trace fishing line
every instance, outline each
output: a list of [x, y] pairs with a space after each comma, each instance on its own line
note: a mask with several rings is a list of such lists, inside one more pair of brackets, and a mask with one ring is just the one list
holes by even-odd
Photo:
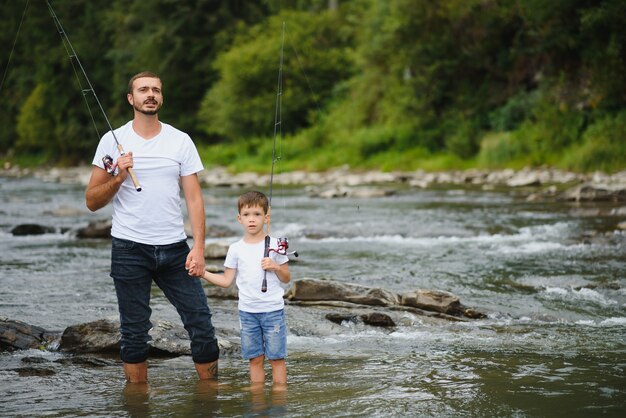
[[[21, 18], [11, 50], [7, 61], [7, 65], [4, 72], [2, 79], [0, 82], [0, 91], [1, 93], [6, 78], [11, 61], [15, 48], [18, 39], [22, 24], [25, 18], [26, 13], [30, 3], [30, 0], [27, 0], [26, 5]], [[6, 4], [8, 2], [8, 1], [4, 3]]]
[[[277, 160], [276, 153], [276, 148], [277, 136], [280, 137], [279, 144], [279, 154], [278, 161], [282, 156], [282, 91], [283, 69], [283, 57], [285, 33], [285, 22], [283, 22], [282, 40], [281, 44], [280, 61], [278, 75], [275, 114], [273, 140], [272, 159], [269, 192], [269, 205], [268, 214], [271, 214], [273, 189], [274, 167]], [[267, 228], [268, 236], [270, 233], [271, 216], [269, 217]]]
[[[295, 55], [300, 69], [306, 80], [307, 86], [315, 104], [316, 109], [321, 119], [322, 112], [317, 97], [317, 95], [312, 88], [309, 78], [305, 70], [297, 50], [294, 44], [292, 43], [290, 38], [288, 37], [289, 44]], [[285, 27], [285, 31], [287, 31], [286, 29]]]
[[[100, 101], [74, 48], [57, 15], [48, 0], [45, 0], [56, 27], [62, 39], [63, 44], [69, 57], [84, 98], [96, 132], [100, 137], [97, 127], [91, 108], [86, 97], [88, 93], [92, 94], [101, 111], [103, 116], [117, 146], [121, 156], [126, 154], [117, 138], [109, 120]], [[128, 172], [135, 187], [138, 192], [142, 190], [132, 168], [127, 168]], [[77, 64], [89, 88], [84, 88], [74, 62]], [[104, 156], [103, 160], [112, 158], [108, 156]]]

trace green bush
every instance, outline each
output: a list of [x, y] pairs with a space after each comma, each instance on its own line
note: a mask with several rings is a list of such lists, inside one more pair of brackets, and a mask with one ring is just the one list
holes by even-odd
[[44, 153], [48, 150], [54, 148], [53, 138], [54, 126], [49, 116], [46, 105], [48, 102], [46, 95], [46, 84], [38, 84], [32, 91], [20, 110], [17, 120], [17, 129], [18, 138], [15, 145], [18, 152], [25, 152]]
[[585, 132], [582, 137], [582, 143], [569, 149], [565, 154], [560, 164], [565, 168], [585, 172], [595, 170], [599, 170], [607, 172], [614, 172], [626, 169], [626, 111], [623, 111], [614, 116], [606, 116], [591, 125]]

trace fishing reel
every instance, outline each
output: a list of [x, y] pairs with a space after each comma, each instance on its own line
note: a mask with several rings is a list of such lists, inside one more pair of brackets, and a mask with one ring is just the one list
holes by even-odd
[[[265, 244], [264, 257], [269, 257], [270, 252], [275, 252], [279, 254], [287, 256], [292, 254], [296, 257], [298, 257], [297, 251], [288, 252], [288, 239], [285, 237], [277, 238], [277, 248], [270, 248], [270, 236], [266, 234], [265, 240]], [[265, 270], [261, 290], [263, 293], [267, 292], [267, 279], [266, 277], [267, 273]]]
[[284, 237], [280, 237], [282, 238], [277, 238], [278, 243], [277, 244], [277, 248], [275, 249], [269, 248], [268, 254], [272, 251], [282, 255], [292, 255], [292, 254], [296, 257], [300, 256], [299, 255], [297, 251], [295, 251], [287, 252], [289, 246], [288, 242], [288, 238]]
[[106, 170], [108, 174], [114, 175], [115, 169], [113, 166], [113, 160], [111, 156], [107, 154], [102, 159], [102, 161]]

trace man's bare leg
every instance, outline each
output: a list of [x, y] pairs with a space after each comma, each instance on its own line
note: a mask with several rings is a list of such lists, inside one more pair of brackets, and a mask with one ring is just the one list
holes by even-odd
[[211, 379], [218, 379], [218, 360], [208, 363], [194, 363], [197, 372], [200, 380], [204, 380]]
[[143, 383], [147, 382], [147, 361], [139, 363], [124, 363], [124, 370], [127, 381], [131, 383]]

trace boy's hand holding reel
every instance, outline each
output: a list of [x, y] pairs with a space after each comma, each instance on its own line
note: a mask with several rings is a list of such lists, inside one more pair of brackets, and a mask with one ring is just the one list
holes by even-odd
[[[282, 255], [288, 256], [293, 254], [296, 257], [300, 256], [297, 251], [293, 251], [289, 252], [287, 251], [289, 247], [288, 242], [288, 238], [284, 237], [277, 238], [277, 248], [270, 248], [270, 236], [266, 235], [265, 238], [265, 242], [264, 257], [268, 257], [272, 251]], [[264, 271], [264, 277], [261, 290], [262, 292], [266, 292], [267, 288], [266, 271]], [[269, 222], [268, 224], [268, 234], [269, 234]]]

